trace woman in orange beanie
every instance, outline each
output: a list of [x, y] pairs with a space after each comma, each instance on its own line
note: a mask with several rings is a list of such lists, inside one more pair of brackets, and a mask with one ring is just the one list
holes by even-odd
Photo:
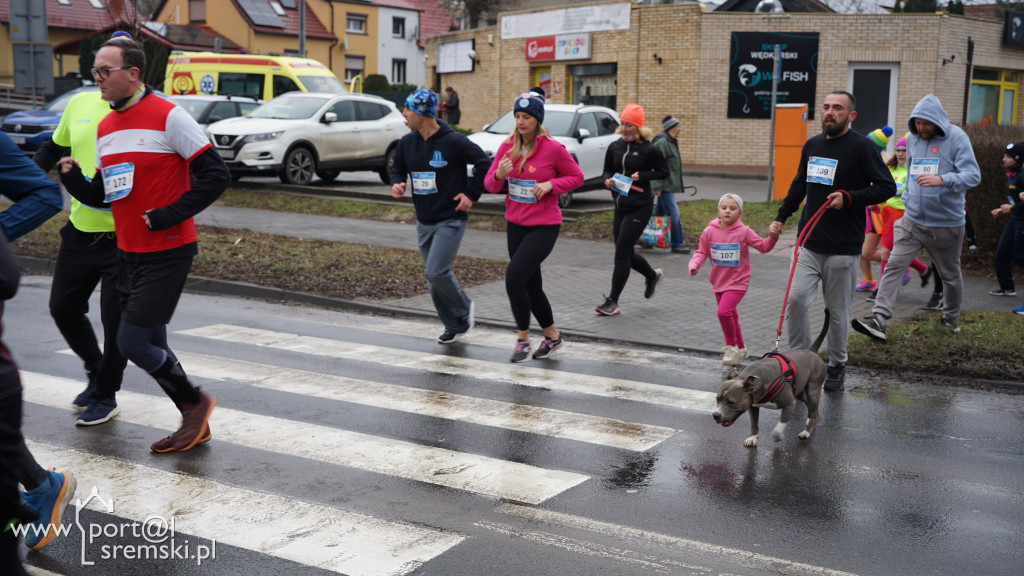
[[620, 115], [621, 125], [617, 131], [623, 137], [609, 145], [606, 154], [604, 169], [605, 186], [611, 190], [615, 205], [613, 227], [615, 251], [611, 291], [595, 310], [602, 315], [618, 315], [621, 311], [617, 302], [632, 269], [642, 273], [646, 280], [644, 298], [651, 298], [665, 274], [663, 269], [653, 269], [643, 256], [636, 252], [635, 246], [652, 214], [654, 200], [649, 181], [665, 179], [669, 176], [669, 168], [661, 151], [652, 143], [654, 133], [644, 126], [645, 114], [643, 108], [635, 104], [628, 104]]

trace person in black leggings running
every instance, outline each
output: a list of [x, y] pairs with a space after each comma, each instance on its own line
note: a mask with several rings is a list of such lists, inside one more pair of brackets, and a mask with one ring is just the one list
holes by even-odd
[[514, 102], [515, 132], [501, 144], [485, 179], [485, 188], [492, 193], [500, 192], [507, 179], [509, 192], [506, 198], [507, 242], [510, 261], [506, 273], [506, 287], [517, 329], [517, 342], [511, 358], [511, 362], [522, 362], [530, 357], [529, 330], [531, 311], [546, 336], [532, 356], [535, 360], [547, 358], [563, 346], [560, 333], [555, 325], [551, 307], [543, 288], [541, 264], [552, 251], [559, 233], [562, 216], [556, 197], [582, 185], [584, 179], [580, 168], [562, 144], [552, 139], [547, 129], [543, 127], [545, 101], [542, 89], [534, 88], [531, 92], [520, 95]]
[[611, 290], [602, 303], [595, 308], [596, 312], [608, 316], [621, 314], [617, 301], [629, 277], [630, 269], [640, 272], [646, 278], [645, 298], [652, 298], [665, 273], [663, 269], [653, 269], [644, 257], [634, 249], [652, 214], [654, 198], [650, 185], [650, 180], [662, 180], [668, 177], [670, 172], [663, 154], [652, 142], [653, 132], [644, 126], [644, 109], [638, 105], [629, 103], [620, 115], [621, 125], [618, 131], [622, 134], [622, 138], [612, 143], [607, 149], [604, 167], [605, 186], [610, 189], [615, 203], [613, 226], [613, 236], [615, 244], [614, 267]]

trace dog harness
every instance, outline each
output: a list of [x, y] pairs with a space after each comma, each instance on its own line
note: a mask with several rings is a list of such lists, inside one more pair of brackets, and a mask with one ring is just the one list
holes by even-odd
[[780, 367], [782, 372], [780, 376], [774, 380], [768, 388], [765, 395], [758, 403], [759, 404], [770, 402], [775, 398], [787, 383], [795, 390], [795, 379], [797, 372], [796, 367], [789, 357], [779, 352], [772, 351], [763, 355], [762, 358], [774, 357], [780, 363]]

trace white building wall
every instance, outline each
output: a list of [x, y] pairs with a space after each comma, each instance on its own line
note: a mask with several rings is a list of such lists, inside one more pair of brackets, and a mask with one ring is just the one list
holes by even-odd
[[[378, 69], [376, 73], [384, 75], [392, 83], [396, 82], [392, 75], [392, 65], [395, 60], [406, 60], [406, 83], [413, 84], [420, 87], [424, 87], [424, 60], [425, 50], [417, 46], [416, 38], [419, 32], [419, 11], [380, 6], [378, 13], [378, 36], [380, 43], [378, 54]], [[405, 32], [403, 38], [396, 37], [393, 33], [393, 22], [394, 18], [405, 18]]]

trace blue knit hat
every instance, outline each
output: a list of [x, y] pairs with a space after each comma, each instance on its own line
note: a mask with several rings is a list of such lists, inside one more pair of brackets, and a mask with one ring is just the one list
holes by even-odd
[[424, 89], [418, 89], [405, 100], [406, 107], [419, 115], [426, 117], [433, 118], [437, 118], [438, 98], [434, 92]]
[[544, 119], [544, 107], [545, 99], [543, 95], [534, 89], [517, 97], [514, 106], [514, 113], [522, 111], [536, 118], [538, 122], [542, 124]]

